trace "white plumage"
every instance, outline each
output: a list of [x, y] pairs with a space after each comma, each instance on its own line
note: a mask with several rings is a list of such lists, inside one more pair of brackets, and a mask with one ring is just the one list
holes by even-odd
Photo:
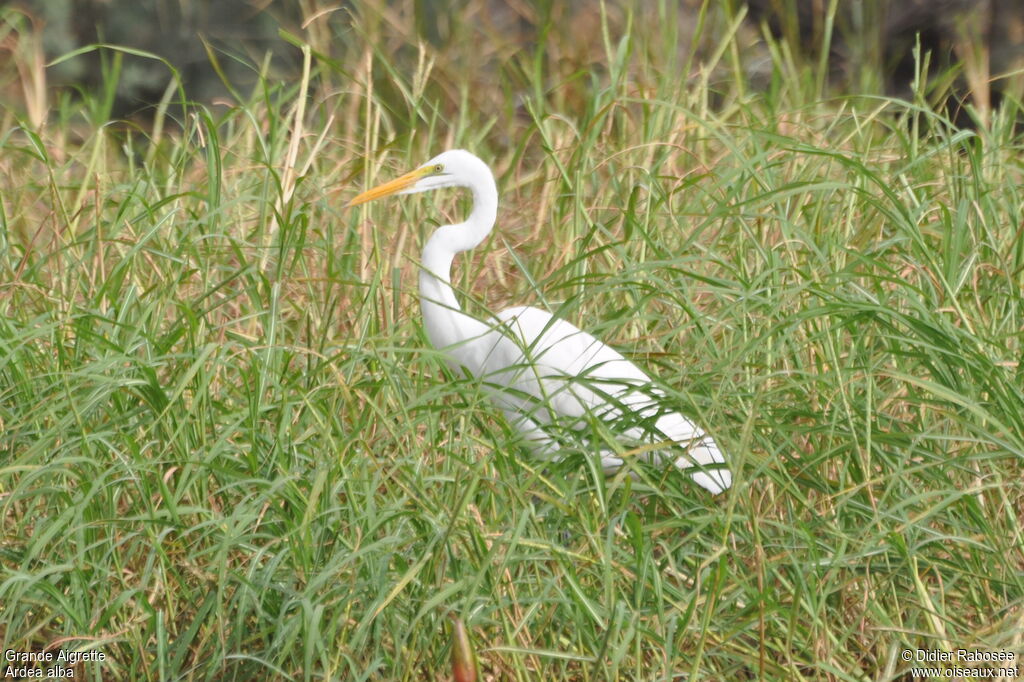
[[[629, 447], [648, 443], [642, 455], [653, 464], [671, 460], [678, 469], [688, 469], [693, 481], [715, 494], [729, 488], [733, 478], [715, 441], [691, 421], [664, 406], [664, 396], [642, 370], [593, 336], [543, 310], [529, 307], [511, 307], [485, 323], [462, 312], [449, 281], [454, 255], [476, 247], [491, 232], [496, 219], [497, 191], [492, 172], [478, 157], [459, 149], [442, 153], [414, 171], [354, 197], [350, 206], [393, 194], [419, 192], [450, 186], [466, 187], [473, 193], [473, 208], [466, 222], [438, 227], [424, 247], [420, 277], [421, 306], [426, 332], [432, 344], [447, 355], [450, 366], [478, 377], [510, 421], [521, 432], [538, 457], [558, 459], [562, 438], [585, 434], [591, 419], [600, 420]], [[605, 471], [613, 471], [624, 463], [611, 451], [603, 450], [600, 457]]]

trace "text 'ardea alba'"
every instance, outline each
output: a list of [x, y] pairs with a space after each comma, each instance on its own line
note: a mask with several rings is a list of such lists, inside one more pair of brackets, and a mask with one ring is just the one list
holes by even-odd
[[[679, 469], [691, 469], [692, 480], [716, 495], [730, 487], [733, 478], [715, 441], [688, 419], [664, 406], [665, 396], [645, 373], [609, 346], [571, 324], [535, 307], [515, 307], [499, 313], [495, 319], [481, 321], [463, 313], [449, 281], [454, 255], [478, 246], [493, 229], [497, 210], [497, 187], [489, 166], [465, 150], [449, 150], [403, 176], [362, 193], [349, 201], [349, 207], [389, 195], [421, 192], [446, 187], [466, 187], [472, 192], [473, 208], [466, 222], [438, 227], [423, 250], [419, 282], [422, 312], [429, 341], [445, 354], [455, 371], [467, 371], [479, 378], [511, 422], [540, 457], [557, 458], [564, 438], [587, 428], [591, 420], [599, 420], [626, 443], [641, 444], [636, 450], [647, 460], [657, 464], [670, 458]], [[602, 466], [607, 473], [621, 467], [623, 460], [607, 449], [601, 451]]]

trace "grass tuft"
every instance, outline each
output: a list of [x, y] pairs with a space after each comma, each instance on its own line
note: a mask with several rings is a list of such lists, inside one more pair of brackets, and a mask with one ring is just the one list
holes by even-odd
[[[80, 101], [55, 96], [41, 118], [37, 89], [4, 100], [0, 138], [0, 637], [3, 649], [101, 651], [105, 662], [77, 664], [91, 679], [432, 679], [452, 672], [452, 622], [464, 626], [484, 679], [909, 679], [903, 649], [1022, 650], [1024, 399], [1021, 367], [1024, 291], [1019, 105], [1008, 99], [975, 131], [958, 130], [923, 102], [825, 93], [826, 64], [799, 65], [773, 45], [771, 89], [763, 95], [744, 80], [740, 21], [706, 2], [694, 26], [674, 2], [636, 11], [606, 3], [596, 19], [557, 3], [533, 3], [519, 21], [500, 25], [475, 2], [431, 29], [407, 6], [366, 1], [350, 11], [317, 15], [292, 41], [303, 49], [302, 77], [284, 81], [257, 64], [258, 86], [215, 105], [189, 102], [172, 72], [152, 125], [105, 120], [120, 68], [149, 55], [105, 47], [107, 88]], [[729, 493], [712, 499], [675, 471], [603, 478], [584, 454], [549, 467], [528, 458], [475, 383], [448, 375], [419, 327], [415, 283], [419, 249], [434, 226], [463, 214], [465, 198], [411, 198], [343, 212], [344, 196], [456, 145], [468, 147], [493, 164], [503, 193], [499, 227], [485, 245], [458, 260], [455, 283], [475, 313], [526, 303], [545, 307], [604, 338], [654, 372], [674, 403], [706, 425], [726, 450], [737, 481]], [[4, 9], [2, 37], [30, 33], [22, 16]], [[36, 69], [31, 50], [15, 54], [24, 69]]]

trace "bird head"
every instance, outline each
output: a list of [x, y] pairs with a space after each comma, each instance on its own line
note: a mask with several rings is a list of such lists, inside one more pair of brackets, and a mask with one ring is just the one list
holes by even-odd
[[449, 150], [438, 155], [419, 167], [395, 179], [372, 188], [354, 197], [346, 206], [353, 206], [391, 195], [417, 193], [451, 186], [473, 187], [475, 179], [481, 177], [482, 172], [490, 177], [490, 171], [482, 161], [472, 154], [463, 150]]

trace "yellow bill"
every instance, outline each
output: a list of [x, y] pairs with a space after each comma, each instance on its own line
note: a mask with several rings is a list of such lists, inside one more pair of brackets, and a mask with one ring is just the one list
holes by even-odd
[[348, 202], [347, 207], [358, 205], [383, 197], [398, 193], [414, 185], [417, 181], [433, 172], [433, 167], [419, 168], [390, 181], [374, 187], [356, 196]]

